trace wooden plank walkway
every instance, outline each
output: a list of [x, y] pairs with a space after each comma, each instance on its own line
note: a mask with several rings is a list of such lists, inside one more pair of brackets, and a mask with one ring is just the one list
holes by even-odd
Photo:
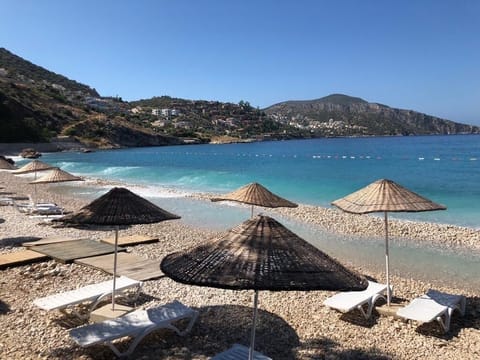
[[[146, 259], [130, 253], [117, 253], [117, 275], [121, 275], [126, 276], [135, 280], [143, 281], [158, 278], [164, 275], [160, 268], [160, 259], [154, 260]], [[114, 254], [110, 254], [108, 255], [98, 256], [80, 259], [75, 260], [75, 263], [91, 267], [102, 270], [110, 274], [113, 274]]]
[[39, 253], [34, 251], [28, 250], [23, 250], [10, 253], [0, 254], [0, 269], [5, 269], [3, 268], [18, 266], [40, 261], [47, 260], [48, 256]]
[[[146, 235], [136, 234], [128, 236], [119, 236], [118, 241], [118, 245], [121, 246], [130, 246], [139, 244], [143, 244], [157, 242], [159, 241], [158, 237], [154, 237]], [[110, 237], [108, 238], [103, 239], [100, 241], [114, 245], [115, 241], [115, 237]]]
[[23, 243], [22, 242], [22, 246], [26, 247], [30, 247], [40, 245], [70, 241], [72, 241], [81, 240], [85, 238], [70, 238], [63, 236], [49, 236], [51, 237], [46, 237], [35, 241], [31, 241]]
[[[30, 249], [49, 256], [62, 263], [68, 263], [77, 259], [101, 255], [113, 253], [114, 251], [114, 246], [90, 239], [82, 239], [75, 241], [70, 241], [53, 243], [41, 245], [31, 246]], [[117, 251], [125, 251], [125, 249], [119, 247]]]

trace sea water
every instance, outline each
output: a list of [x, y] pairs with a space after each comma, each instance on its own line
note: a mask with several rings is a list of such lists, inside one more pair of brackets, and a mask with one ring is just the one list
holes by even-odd
[[[378, 179], [388, 178], [436, 202], [448, 206], [446, 211], [394, 214], [390, 217], [450, 224], [480, 229], [480, 135], [450, 136], [346, 138], [303, 140], [217, 145], [196, 145], [140, 148], [84, 153], [71, 152], [46, 154], [41, 159], [78, 175], [124, 182], [165, 209], [179, 214], [186, 223], [221, 230], [229, 228], [247, 219], [250, 211], [244, 207], [198, 201], [184, 196], [196, 192], [225, 193], [253, 181], [260, 183], [281, 196], [295, 202], [329, 207], [332, 201], [361, 188]], [[428, 245], [421, 247], [397, 240], [391, 242], [391, 261], [393, 273], [437, 280], [448, 278], [457, 282], [463, 279], [465, 285], [479, 286], [480, 261], [475, 254], [451, 252]], [[383, 264], [384, 243], [365, 240], [354, 236], [343, 236], [327, 233], [313, 226], [298, 223], [292, 220], [280, 219], [286, 226], [327, 252], [346, 261], [381, 269]], [[105, 191], [72, 186], [66, 187], [80, 196], [95, 197]]]

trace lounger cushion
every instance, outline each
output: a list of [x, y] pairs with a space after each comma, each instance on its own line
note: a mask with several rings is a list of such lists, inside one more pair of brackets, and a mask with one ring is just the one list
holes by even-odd
[[377, 282], [368, 281], [368, 288], [362, 291], [357, 291], [341, 292], [332, 296], [328, 298], [324, 301], [324, 305], [338, 310], [342, 312], [347, 312], [351, 311], [355, 309], [359, 306], [366, 303], [377, 294], [381, 294], [387, 291], [387, 286], [383, 284], [375, 283]]
[[134, 337], [139, 334], [150, 328], [158, 329], [163, 327], [167, 327], [172, 322], [185, 318], [193, 317], [197, 312], [177, 301], [165, 305], [147, 310], [138, 310], [118, 318], [88, 325], [83, 326], [70, 330], [70, 336], [76, 343], [84, 347], [111, 341], [122, 337], [129, 336]]
[[[407, 319], [418, 321], [424, 323], [430, 322], [436, 319], [450, 309], [452, 311], [459, 306], [462, 301], [464, 301], [464, 297], [460, 295], [455, 295], [444, 293], [431, 289], [426, 294], [414, 299], [405, 307], [398, 310], [397, 315]], [[459, 311], [463, 312], [462, 307]]]
[[[113, 289], [113, 279], [103, 282], [89, 285], [73, 290], [52, 295], [34, 300], [34, 304], [43, 309], [49, 311], [57, 309], [64, 309], [70, 306], [78, 304], [87, 301], [94, 301], [101, 296], [110, 292], [111, 293]], [[122, 291], [129, 288], [142, 285], [140, 281], [134, 280], [124, 276], [122, 276], [116, 279], [116, 291]]]
[[[248, 359], [249, 352], [249, 348], [245, 346], [238, 344], [234, 344], [231, 348], [213, 357], [211, 360], [244, 360]], [[256, 360], [272, 360], [272, 359], [258, 352], [254, 351], [253, 358]]]

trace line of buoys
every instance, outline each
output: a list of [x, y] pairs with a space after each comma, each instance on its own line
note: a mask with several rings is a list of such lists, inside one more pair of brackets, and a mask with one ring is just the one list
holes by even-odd
[[[249, 153], [221, 153], [213, 152], [215, 153], [203, 152], [166, 152], [160, 154], [165, 155], [169, 155], [180, 156], [184, 155], [189, 156], [230, 156], [243, 157], [270, 158], [274, 157], [291, 158], [296, 158], [303, 157], [302, 155], [294, 154], [277, 154], [279, 155], [261, 153], [263, 154]], [[310, 156], [314, 159], [335, 159], [366, 160], [374, 159], [378, 160], [385, 159], [381, 156], [361, 155], [337, 155], [303, 155], [306, 157]], [[445, 158], [439, 157], [427, 158], [423, 156], [420, 156], [412, 159], [420, 161], [426, 161], [430, 160], [437, 161], [445, 160], [456, 161], [478, 161], [478, 157], [467, 157], [463, 158], [454, 156]], [[413, 158], [405, 157], [401, 157], [401, 160], [410, 160]]]

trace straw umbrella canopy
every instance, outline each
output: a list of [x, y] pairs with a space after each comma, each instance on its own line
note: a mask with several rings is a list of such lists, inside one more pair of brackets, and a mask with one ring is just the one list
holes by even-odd
[[56, 183], [60, 182], [81, 181], [85, 181], [82, 178], [69, 173], [57, 167], [52, 171], [50, 173], [46, 174], [38, 179], [31, 182], [29, 183], [32, 184], [37, 184]]
[[35, 174], [35, 180], [36, 178], [36, 173], [39, 171], [50, 170], [54, 168], [55, 167], [51, 165], [38, 160], [33, 160], [33, 161], [12, 172], [13, 173], [19, 175], [17, 174], [22, 174], [34, 172]]
[[162, 209], [156, 205], [145, 199], [124, 188], [113, 188], [108, 192], [82, 208], [78, 211], [56, 220], [65, 224], [75, 226], [88, 225], [115, 226], [115, 239], [114, 262], [113, 284], [112, 297], [112, 310], [115, 305], [114, 298], [116, 282], [117, 255], [119, 226], [126, 226], [138, 224], [146, 224], [159, 222], [174, 219], [179, 219], [180, 217]]
[[388, 221], [388, 212], [418, 212], [440, 210], [446, 210], [445, 206], [436, 203], [405, 188], [391, 180], [385, 179], [380, 179], [361, 189], [345, 197], [332, 202], [333, 205], [348, 213], [363, 214], [377, 212], [384, 212], [385, 232], [385, 247], [386, 269], [387, 293], [387, 304], [390, 305], [391, 296], [390, 291], [389, 268], [389, 244]]
[[186, 284], [238, 290], [254, 290], [254, 308], [250, 352], [251, 357], [253, 353], [255, 340], [255, 327], [257, 312], [259, 290], [283, 291], [304, 290], [364, 290], [367, 286], [367, 281], [355, 272], [351, 271], [268, 216], [258, 215], [229, 230], [226, 234], [206, 242], [189, 250], [168, 255], [161, 262], [161, 270], [173, 280]]
[[[33, 161], [27, 164], [16, 170], [12, 171], [13, 174], [17, 175], [29, 173], [33, 172], [34, 174], [34, 180], [37, 180], [37, 172], [40, 171], [50, 170], [55, 168], [55, 167], [51, 165], [38, 160], [33, 160]], [[37, 193], [36, 189], [36, 185], [34, 183], [34, 191], [35, 197], [34, 201], [36, 202]]]
[[213, 198], [210, 200], [215, 202], [220, 201], [233, 201], [252, 205], [252, 218], [253, 216], [253, 209], [255, 205], [263, 207], [275, 208], [282, 207], [289, 207], [293, 208], [298, 206], [298, 205], [283, 198], [271, 192], [259, 183], [254, 182], [246, 185], [232, 192], [219, 197]]
[[0, 169], [5, 170], [15, 170], [16, 168], [15, 166], [8, 161], [2, 156], [0, 156]]

